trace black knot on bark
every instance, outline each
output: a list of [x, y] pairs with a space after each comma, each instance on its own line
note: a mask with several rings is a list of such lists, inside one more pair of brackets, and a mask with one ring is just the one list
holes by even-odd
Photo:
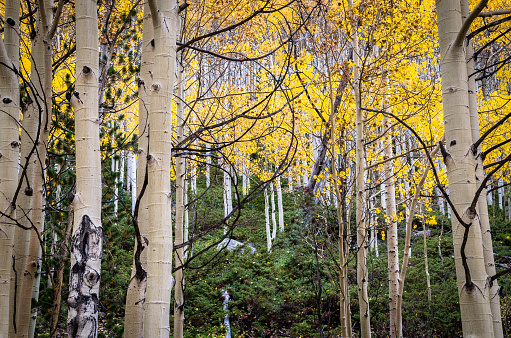
[[4, 104], [8, 104], [12, 102], [12, 100], [10, 98], [6, 97], [4, 98], [2, 99], [4, 100], [2, 100]]
[[15, 20], [9, 17], [10, 18], [7, 18], [6, 22], [9, 26], [14, 27], [16, 24]]
[[28, 196], [33, 196], [33, 189], [30, 187], [26, 187], [24, 191], [25, 195]]
[[152, 47], [155, 47], [155, 41], [153, 38], [150, 43]]
[[87, 75], [87, 74], [91, 73], [91, 68], [90, 68], [87, 66], [83, 66], [83, 73]]

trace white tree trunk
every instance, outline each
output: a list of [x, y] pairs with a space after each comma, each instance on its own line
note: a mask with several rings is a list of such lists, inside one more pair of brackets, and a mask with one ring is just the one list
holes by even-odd
[[[111, 170], [114, 175], [114, 197], [113, 195], [114, 201], [114, 219], [117, 219], [119, 194], [118, 185], [118, 178], [116, 174], [119, 170], [119, 161], [115, 159], [115, 150], [112, 150], [112, 157]], [[112, 127], [116, 126], [112, 123]]]
[[210, 153], [211, 146], [208, 142], [206, 145], [207, 152], [206, 153], [206, 187], [209, 188], [211, 183], [210, 176], [211, 158], [211, 151]]
[[[19, 128], [18, 124], [19, 118], [19, 81], [14, 71], [8, 68], [19, 69], [19, 22], [20, 2], [14, 0], [5, 2], [4, 23], [4, 38], [0, 40], [0, 156], [0, 189], [2, 193], [0, 197], [0, 228], [1, 233], [0, 240], [0, 337], [9, 337], [9, 328], [12, 322], [12, 316], [9, 305], [14, 303], [13, 295], [10, 291], [11, 285], [12, 257], [15, 231], [15, 227], [9, 218], [16, 218], [16, 209], [13, 205], [13, 199], [17, 186], [19, 151]], [[19, 271], [20, 278], [23, 272]]]
[[266, 187], [264, 190], [265, 210], [265, 223], [266, 227], [267, 243], [267, 251], [270, 252], [271, 250], [272, 240], [272, 236], [270, 224], [269, 207], [268, 189]]
[[[30, 183], [30, 189], [25, 182], [22, 187], [23, 193], [20, 197], [20, 210], [26, 211], [27, 217], [21, 218], [21, 222], [25, 227], [29, 227], [33, 224], [40, 234], [44, 218], [43, 208], [44, 190], [43, 191], [44, 177], [43, 167], [41, 165], [45, 160], [50, 127], [47, 120], [51, 115], [51, 85], [52, 81], [51, 62], [51, 51], [46, 36], [52, 17], [52, 13], [49, 9], [51, 5], [47, 0], [44, 4], [46, 9], [38, 13], [38, 31], [32, 47], [31, 80], [37, 94], [33, 93], [32, 102], [24, 113], [23, 130], [21, 134], [22, 146], [22, 161], [24, 166], [36, 140], [36, 151], [30, 157], [26, 170], [27, 179]], [[32, 292], [35, 285], [36, 274], [39, 264], [39, 256], [40, 242], [34, 230], [24, 230], [18, 226], [15, 231], [15, 243], [13, 255], [16, 261], [17, 282], [16, 319], [17, 337], [25, 337], [29, 336], [29, 326], [31, 314]], [[43, 23], [40, 13], [46, 13], [46, 19]], [[15, 302], [11, 302], [12, 309]], [[11, 288], [13, 296], [15, 291]]]
[[[397, 221], [397, 213], [395, 193], [394, 173], [393, 169], [394, 161], [387, 161], [384, 165], [385, 195], [385, 199], [387, 222], [387, 244], [388, 260], [389, 282], [389, 301], [390, 323], [390, 337], [394, 337], [398, 338], [402, 336], [402, 332], [396, 331], [402, 326], [397, 322], [401, 320], [397, 315], [397, 311], [399, 268], [399, 253], [398, 244]], [[392, 147], [392, 141], [388, 132], [384, 139], [384, 159], [389, 159], [393, 156]], [[390, 128], [390, 122], [386, 116], [383, 121], [384, 128]]]
[[[183, 227], [184, 218], [185, 170], [185, 160], [182, 156], [175, 159], [176, 165], [175, 171], [176, 173], [176, 210], [175, 233], [175, 244], [179, 245], [183, 243], [184, 232]], [[184, 314], [184, 276], [183, 269], [179, 268], [175, 273], [175, 290], [174, 297], [175, 301], [174, 306], [174, 338], [183, 338]], [[183, 140], [184, 136], [185, 119], [184, 112], [184, 90], [185, 84], [183, 78], [183, 74], [184, 70], [182, 65], [178, 66], [177, 81], [177, 96], [178, 98], [176, 102], [177, 110], [176, 142], [179, 143]], [[184, 261], [184, 252], [183, 248], [178, 248], [175, 253], [175, 267], [177, 268], [183, 265]]]
[[275, 182], [276, 186], [277, 194], [278, 216], [279, 229], [282, 233], [284, 230], [284, 217], [283, 202], [282, 189], [280, 180], [280, 176], [278, 177], [277, 177]]
[[502, 178], [499, 178], [497, 183], [499, 188], [497, 189], [498, 199], [499, 208], [502, 210], [504, 209], [503, 203], [504, 191], [504, 187], [501, 186], [505, 183], [504, 182]]
[[[153, 38], [153, 26], [151, 13], [147, 2], [144, 2], [144, 9], [141, 64], [140, 68], [139, 93], [139, 114], [138, 133], [139, 137], [138, 144], [136, 171], [136, 189], [132, 189], [132, 199], [136, 202], [137, 197], [141, 194], [145, 179], [147, 168], [148, 142], [149, 128], [149, 112], [151, 103], [150, 98], [150, 92], [152, 85], [152, 76], [154, 57], [154, 47], [151, 42]], [[126, 338], [144, 338], [144, 328], [145, 300], [147, 280], [147, 260], [148, 250], [146, 246], [140, 253], [140, 264], [143, 271], [137, 276], [135, 261], [133, 265], [130, 282], [128, 286], [126, 301], [124, 336]], [[147, 189], [140, 199], [137, 222], [141, 236], [148, 237], [149, 225], [148, 202], [148, 193]], [[135, 211], [135, 204], [131, 204], [134, 211]]]
[[136, 158], [134, 153], [130, 151], [128, 157], [130, 164], [131, 162], [130, 173], [130, 180], [129, 180], [131, 192], [132, 208], [132, 214], [133, 214], [135, 207], [137, 196], [137, 165]]
[[76, 163], [76, 193], [73, 200], [74, 216], [74, 223], [71, 244], [71, 270], [69, 284], [67, 331], [70, 337], [96, 337], [98, 328], [99, 288], [101, 277], [101, 264], [103, 237], [101, 222], [101, 163], [98, 110], [99, 102], [98, 90], [99, 72], [98, 48], [99, 44], [98, 36], [97, 1], [78, 1], [76, 5], [76, 29], [77, 33], [76, 62], [76, 92], [71, 98], [71, 102], [75, 115]]
[[[360, 73], [359, 68], [360, 64], [358, 44], [357, 20], [352, 20], [351, 28], [352, 32], [353, 58], [353, 65], [352, 69], [353, 75], [353, 89], [355, 97], [356, 123], [356, 162], [355, 166], [356, 184], [356, 217], [357, 239], [357, 277], [358, 299], [360, 314], [360, 329], [362, 338], [371, 338], [371, 323], [369, 315], [369, 297], [367, 293], [367, 281], [368, 277], [367, 268], [367, 243], [368, 239], [367, 232], [367, 223], [365, 205], [364, 152], [364, 118], [361, 107], [362, 103], [360, 95]], [[348, 0], [350, 12], [350, 16], [353, 15], [353, 0]]]
[[156, 1], [150, 0], [149, 4], [153, 21], [155, 50], [154, 59], [154, 69], [151, 95], [148, 167], [149, 225], [150, 223], [147, 268], [146, 311], [144, 321], [144, 337], [168, 337], [170, 333], [170, 325], [169, 321], [171, 292], [173, 281], [172, 272], [173, 237], [172, 232], [170, 178], [172, 121], [171, 116], [171, 110], [175, 78], [176, 58], [176, 38], [179, 24], [178, 13], [178, 3], [174, 0]]
[[[352, 70], [354, 79], [353, 84], [356, 112], [356, 168], [355, 172], [356, 176], [356, 213], [357, 245], [358, 249], [357, 258], [357, 282], [360, 318], [361, 334], [362, 338], [371, 338], [371, 330], [368, 291], [367, 246], [368, 237], [367, 224], [365, 205], [364, 154], [364, 121], [361, 106], [359, 60], [358, 35], [357, 22], [353, 19], [352, 24], [353, 65]], [[353, 1], [349, 0], [350, 16], [353, 12]]]
[[[471, 21], [462, 19], [460, 4], [460, 0], [437, 0], [438, 28], [441, 54], [442, 88], [445, 134], [448, 155], [446, 157], [447, 177], [449, 182], [450, 192], [449, 196], [466, 226], [462, 225], [456, 216], [452, 218], [454, 250], [463, 333], [467, 337], [493, 337], [493, 327], [490, 303], [490, 295], [484, 258], [481, 229], [477, 213], [471, 206], [477, 188], [475, 179], [476, 163], [474, 154], [471, 150], [472, 138], [470, 119], [468, 79], [464, 41], [467, 29], [462, 31]], [[464, 257], [461, 250], [464, 246]], [[464, 241], [465, 236], [469, 238]]]
[[276, 237], [277, 229], [276, 215], [275, 200], [274, 186], [272, 185], [274, 184], [273, 181], [270, 185], [271, 201], [271, 209], [272, 229], [272, 239], [273, 241]]
[[[496, 274], [490, 224], [489, 220], [486, 187], [479, 197], [477, 207], [481, 229], [484, 259], [487, 276], [492, 276]], [[494, 338], [504, 338], [502, 323], [500, 301], [500, 288], [496, 279], [490, 286], [490, 305], [492, 316]], [[474, 142], [480, 138], [480, 129], [477, 100], [477, 88], [474, 76], [469, 78], [468, 86], [469, 92], [470, 113], [472, 140]], [[476, 185], [478, 189], [485, 178], [484, 165], [482, 156], [476, 156], [477, 163], [476, 170]], [[471, 75], [474, 71], [473, 47], [470, 41], [467, 47], [467, 73]], [[465, 19], [469, 13], [469, 4], [467, 0], [462, 0], [462, 14]], [[476, 152], [480, 152], [479, 148]]]

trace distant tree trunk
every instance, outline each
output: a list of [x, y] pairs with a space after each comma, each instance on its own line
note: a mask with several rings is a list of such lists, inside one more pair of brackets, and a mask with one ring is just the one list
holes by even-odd
[[279, 231], [283, 232], [284, 230], [284, 219], [283, 202], [282, 189], [281, 185], [280, 176], [276, 178], [275, 182], [277, 194], [278, 217], [279, 229]]
[[[183, 243], [183, 226], [185, 206], [184, 207], [185, 171], [186, 167], [184, 157], [179, 157], [175, 158], [176, 166], [176, 207], [175, 244], [179, 245]], [[175, 273], [175, 292], [174, 297], [175, 301], [174, 306], [174, 338], [183, 338], [184, 312], [184, 275], [183, 268], [179, 268]], [[182, 65], [178, 66], [177, 81], [177, 99], [176, 103], [177, 109], [176, 143], [180, 143], [184, 137], [185, 118], [184, 113], [184, 90], [185, 84], [183, 78], [183, 74], [184, 70]], [[177, 268], [183, 265], [184, 261], [184, 252], [183, 248], [178, 248], [175, 253], [175, 267]]]
[[75, 91], [70, 100], [75, 113], [76, 147], [76, 193], [73, 200], [74, 222], [71, 244], [71, 269], [69, 283], [70, 287], [68, 299], [68, 313], [67, 328], [69, 337], [96, 337], [98, 328], [99, 288], [101, 277], [101, 266], [103, 235], [101, 223], [101, 162], [98, 107], [99, 103], [98, 88], [99, 78], [97, 1], [77, 1], [76, 6], [76, 20], [77, 42], [76, 53], [76, 80]]
[[[140, 196], [142, 191], [147, 169], [148, 144], [149, 128], [149, 118], [148, 113], [151, 108], [150, 92], [152, 85], [152, 79], [154, 56], [154, 47], [152, 43], [153, 37], [153, 27], [152, 18], [148, 3], [144, 2], [144, 9], [142, 45], [141, 65], [140, 69], [139, 94], [138, 152], [136, 170], [136, 179], [137, 183], [136, 190], [136, 196]], [[139, 257], [141, 270], [137, 275], [136, 261], [133, 265], [130, 282], [127, 290], [124, 333], [125, 338], [144, 338], [144, 325], [145, 303], [147, 279], [147, 259], [148, 251], [146, 246], [141, 252]], [[141, 236], [148, 237], [149, 225], [148, 200], [148, 194], [147, 189], [140, 199], [137, 222]]]
[[[427, 161], [424, 170], [420, 179], [416, 186], [414, 195], [411, 201], [409, 211], [406, 218], [406, 226], [405, 243], [402, 266], [398, 281], [399, 285], [397, 296], [397, 306], [396, 315], [397, 319], [396, 324], [397, 325], [396, 332], [402, 334], [402, 306], [404, 287], [408, 264], [411, 252], [411, 247], [412, 225], [415, 212], [422, 188], [428, 176], [428, 173], [431, 168], [429, 161]], [[433, 158], [441, 147], [439, 145], [431, 151], [430, 156]], [[442, 138], [441, 142], [443, 142]]]
[[438, 27], [441, 57], [442, 89], [445, 134], [448, 153], [444, 155], [450, 190], [449, 196], [457, 210], [450, 210], [456, 216], [455, 211], [460, 215], [461, 221], [457, 217], [452, 217], [454, 250], [461, 317], [464, 337], [494, 337], [493, 321], [490, 304], [490, 288], [484, 260], [482, 236], [477, 210], [471, 206], [477, 187], [475, 178], [476, 170], [475, 152], [471, 150], [473, 142], [471, 128], [469, 101], [469, 91], [465, 49], [465, 37], [471, 23], [476, 16], [487, 4], [488, 0], [482, 0], [472, 11], [469, 18], [463, 20], [459, 0], [437, 0]]
[[166, 0], [162, 1], [148, 0], [153, 20], [155, 52], [154, 63], [153, 82], [151, 95], [148, 166], [148, 176], [149, 236], [147, 270], [147, 286], [145, 306], [146, 311], [144, 321], [144, 337], [166, 337], [170, 336], [170, 322], [169, 324], [171, 291], [173, 285], [172, 270], [173, 241], [171, 211], [171, 195], [170, 186], [172, 126], [171, 110], [175, 77], [176, 59], [176, 38], [179, 24], [178, 15], [178, 3], [174, 0]]
[[[10, 309], [10, 305], [14, 304], [14, 295], [10, 292], [11, 282], [12, 258], [15, 230], [15, 226], [12, 220], [17, 218], [13, 199], [17, 187], [19, 147], [19, 128], [18, 124], [19, 116], [19, 85], [17, 71], [19, 67], [19, 23], [20, 1], [5, 1], [4, 24], [4, 38], [0, 40], [0, 189], [1, 193], [0, 198], [0, 244], [0, 337], [8, 337], [10, 328], [13, 323], [13, 314]], [[17, 277], [21, 278], [24, 271], [17, 271]]]
[[269, 207], [268, 188], [264, 188], [265, 212], [265, 219], [267, 243], [267, 251], [270, 252], [271, 250], [272, 240], [272, 236], [270, 224]]
[[275, 203], [275, 199], [274, 186], [273, 187], [274, 182], [271, 182], [270, 187], [271, 205], [271, 209], [272, 229], [272, 240], [274, 240], [276, 238], [277, 228]]
[[206, 186], [208, 188], [209, 188], [211, 183], [210, 175], [211, 159], [211, 153], [210, 148], [211, 150], [211, 146], [208, 142], [206, 145]]
[[63, 283], [65, 267], [68, 260], [68, 256], [69, 252], [68, 248], [69, 240], [71, 233], [74, 214], [72, 205], [70, 205], [68, 212], [67, 221], [65, 230], [64, 235], [62, 239], [62, 243], [60, 253], [61, 254], [56, 268], [55, 279], [55, 284], [53, 288], [52, 311], [50, 321], [50, 337], [53, 338], [57, 336], [57, 330], [59, 318], [61, 307], [61, 300], [63, 288]]
[[[390, 160], [384, 163], [384, 172], [387, 225], [388, 225], [387, 234], [388, 267], [389, 275], [389, 300], [390, 322], [390, 337], [394, 337], [398, 338], [402, 336], [402, 332], [396, 330], [401, 326], [396, 322], [400, 320], [397, 316], [398, 283], [399, 275], [399, 255], [397, 225], [397, 214], [395, 192], [394, 172], [393, 170], [394, 162]], [[384, 138], [384, 159], [388, 159], [393, 156], [392, 145], [390, 130]], [[383, 121], [384, 128], [388, 128], [391, 124], [386, 116]]]
[[[337, 164], [335, 160], [336, 153], [335, 144], [336, 120], [335, 111], [333, 108], [333, 92], [330, 80], [330, 91], [332, 111], [331, 124], [331, 133], [330, 137], [332, 157], [332, 174], [335, 197], [338, 202], [337, 209], [337, 213], [339, 229], [339, 265], [340, 269], [339, 273], [340, 289], [340, 316], [342, 337], [351, 337], [351, 317], [349, 289], [347, 274], [347, 254], [349, 251], [349, 246], [346, 240], [345, 225], [343, 211], [345, 198], [347, 195], [345, 191], [346, 187], [346, 181], [344, 177], [339, 180], [337, 172]], [[343, 196], [339, 187], [340, 184], [345, 195]], [[340, 140], [343, 136], [341, 131]]]
[[427, 242], [426, 240], [427, 236], [426, 231], [426, 224], [427, 223], [423, 222], [423, 240], [424, 260], [425, 267], [426, 281], [427, 291], [428, 297], [428, 301], [431, 302], [431, 284], [429, 271], [428, 258]]

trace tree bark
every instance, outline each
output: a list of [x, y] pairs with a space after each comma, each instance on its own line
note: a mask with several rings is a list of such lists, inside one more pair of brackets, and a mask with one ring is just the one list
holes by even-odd
[[[149, 128], [149, 112], [151, 103], [150, 98], [150, 91], [152, 84], [152, 77], [154, 57], [154, 47], [152, 43], [153, 37], [153, 26], [151, 13], [147, 1], [144, 5], [142, 48], [139, 88], [139, 109], [138, 144], [136, 172], [136, 198], [140, 198], [137, 221], [140, 235], [147, 238], [149, 228], [148, 195], [147, 191], [141, 196], [142, 191], [147, 169], [148, 144]], [[127, 292], [126, 302], [124, 336], [126, 338], [144, 338], [144, 321], [147, 278], [147, 256], [148, 252], [147, 247], [143, 247], [140, 253], [139, 262], [143, 272], [137, 274], [136, 258], [134, 258], [131, 277]], [[135, 246], [135, 253], [137, 250], [137, 243]]]
[[[185, 160], [182, 156], [175, 158], [176, 166], [176, 207], [175, 244], [179, 245], [183, 243], [183, 229], [184, 213], [185, 209], [184, 202], [185, 174]], [[175, 301], [174, 306], [174, 338], [183, 338], [184, 312], [184, 277], [183, 268], [179, 268], [175, 273], [175, 280], [176, 280], [174, 297]], [[184, 70], [182, 64], [178, 68], [177, 85], [177, 117], [176, 140], [178, 144], [183, 140], [184, 136], [185, 117], [184, 114], [184, 89], [183, 74]], [[184, 261], [184, 252], [183, 248], [178, 248], [175, 253], [175, 267], [177, 268], [183, 265]]]
[[[357, 239], [357, 282], [360, 316], [361, 336], [364, 338], [371, 338], [371, 333], [369, 303], [367, 288], [368, 277], [367, 264], [367, 246], [368, 234], [366, 221], [365, 208], [364, 151], [364, 121], [361, 106], [360, 79], [358, 45], [357, 20], [351, 18], [352, 25], [353, 65], [352, 69], [353, 75], [353, 87], [355, 99], [356, 119], [356, 217]], [[350, 16], [353, 17], [353, 1], [349, 0], [350, 12]]]
[[[36, 152], [31, 156], [27, 173], [27, 178], [31, 185], [29, 198], [25, 192], [22, 200], [27, 203], [24, 207], [29, 211], [31, 222], [35, 228], [29, 232], [17, 227], [16, 241], [19, 246], [14, 248], [21, 253], [22, 257], [26, 257], [22, 261], [24, 274], [18, 289], [20, 298], [17, 304], [19, 316], [17, 337], [28, 337], [32, 313], [32, 298], [33, 288], [38, 293], [39, 286], [36, 274], [40, 266], [39, 257], [41, 246], [38, 234], [42, 234], [44, 219], [43, 205], [44, 201], [44, 166], [50, 129], [52, 106], [52, 67], [51, 38], [47, 35], [52, 19], [51, 3], [47, 1], [40, 1], [45, 6], [45, 10], [38, 13], [46, 13], [45, 21], [39, 16], [38, 31], [34, 44], [31, 74], [31, 82], [35, 90], [32, 103], [28, 108], [27, 121], [27, 130], [33, 134], [22, 133], [22, 153], [28, 154], [36, 141]], [[27, 221], [26, 225], [31, 226]], [[25, 126], [25, 117], [23, 123]], [[26, 159], [22, 157], [22, 161]]]
[[[488, 212], [487, 195], [486, 188], [484, 188], [478, 199], [477, 208], [481, 228], [483, 251], [486, 272], [488, 276], [494, 276], [496, 273], [489, 217]], [[496, 279], [489, 287], [490, 299], [490, 305], [493, 322], [493, 330], [495, 338], [504, 338], [501, 315], [500, 300], [500, 288]], [[477, 89], [475, 77], [470, 77], [468, 81], [469, 104], [472, 139], [474, 142], [480, 138], [480, 131], [477, 100]], [[476, 187], [479, 188], [485, 177], [483, 158], [481, 155], [481, 149], [478, 147], [476, 158]], [[472, 42], [469, 42], [466, 48], [467, 74], [472, 74], [474, 71], [474, 63]], [[469, 5], [467, 0], [461, 2], [462, 15], [465, 19], [469, 14]]]
[[484, 0], [476, 6], [467, 19], [463, 20], [459, 0], [437, 0], [438, 26], [441, 56], [442, 90], [445, 134], [448, 153], [445, 157], [450, 196], [455, 209], [450, 210], [457, 217], [452, 217], [454, 250], [463, 333], [467, 337], [493, 337], [493, 328], [489, 288], [484, 258], [481, 230], [477, 213], [471, 206], [477, 188], [475, 179], [476, 165], [474, 153], [471, 148], [473, 142], [471, 133], [467, 68], [464, 42], [466, 34], [473, 19], [479, 13], [488, 1]]
[[271, 251], [272, 241], [272, 237], [270, 224], [269, 207], [268, 189], [267, 186], [264, 190], [265, 211], [265, 223], [266, 227], [267, 247], [267, 251], [269, 252]]
[[[13, 202], [17, 187], [18, 171], [19, 141], [19, 88], [17, 71], [19, 66], [19, 23], [20, 1], [5, 1], [4, 24], [4, 38], [0, 40], [0, 193], [0, 249], [0, 337], [7, 337], [14, 320], [10, 305], [14, 304], [14, 295], [10, 292], [11, 284], [12, 257], [15, 231], [15, 226], [13, 220], [17, 218], [16, 208]], [[17, 277], [21, 278], [23, 272], [17, 270]]]
[[[394, 173], [393, 169], [394, 161], [387, 161], [384, 165], [385, 194], [386, 200], [387, 232], [388, 269], [389, 275], [389, 301], [390, 323], [390, 337], [401, 337], [402, 333], [396, 330], [401, 326], [397, 322], [401, 320], [397, 315], [397, 310], [399, 270], [399, 252], [398, 245], [397, 216], [395, 190]], [[391, 135], [388, 132], [384, 139], [384, 158], [388, 159], [393, 156]], [[383, 120], [384, 129], [389, 126], [389, 122], [387, 116]]]
[[77, 1], [76, 6], [76, 29], [77, 33], [76, 62], [76, 91], [72, 96], [70, 100], [75, 113], [76, 163], [76, 193], [73, 200], [74, 220], [71, 243], [71, 255], [70, 290], [68, 298], [68, 313], [67, 326], [69, 337], [96, 337], [98, 328], [99, 288], [101, 277], [101, 265], [103, 236], [101, 222], [101, 162], [98, 108], [99, 104], [98, 85], [99, 81], [98, 30], [97, 5], [96, 1]]
[[173, 285], [172, 270], [173, 240], [172, 229], [170, 179], [172, 122], [171, 111], [175, 78], [176, 58], [176, 39], [178, 28], [178, 3], [174, 0], [156, 1], [150, 0], [149, 5], [153, 19], [155, 51], [154, 58], [154, 68], [152, 90], [151, 94], [148, 166], [149, 236], [147, 270], [146, 311], [144, 321], [144, 337], [168, 337], [170, 333], [170, 326], [169, 322], [171, 291]]

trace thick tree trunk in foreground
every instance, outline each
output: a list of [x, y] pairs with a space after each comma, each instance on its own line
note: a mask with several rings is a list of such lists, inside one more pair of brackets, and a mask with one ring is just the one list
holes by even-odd
[[473, 142], [471, 130], [470, 117], [467, 68], [464, 42], [466, 34], [473, 19], [486, 5], [487, 0], [483, 0], [474, 10], [472, 18], [462, 19], [460, 4], [460, 0], [437, 0], [438, 26], [441, 56], [442, 85], [445, 135], [448, 153], [445, 157], [449, 185], [450, 197], [456, 210], [452, 210], [452, 214], [458, 213], [465, 224], [461, 223], [457, 217], [452, 217], [454, 250], [463, 332], [465, 337], [493, 337], [493, 328], [488, 278], [486, 270], [483, 249], [481, 229], [475, 208], [470, 207], [477, 188], [475, 176], [476, 170], [476, 164], [475, 155], [471, 148]]
[[[15, 223], [11, 220], [17, 217], [13, 200], [18, 182], [19, 130], [18, 122], [19, 118], [19, 90], [18, 77], [16, 73], [19, 65], [19, 23], [20, 1], [13, 0], [5, 2], [4, 29], [4, 37], [2, 42], [0, 36], [0, 193], [0, 306], [0, 337], [7, 337], [9, 333], [9, 328], [13, 323], [13, 314], [10, 310], [10, 305], [14, 304], [14, 296], [10, 291], [11, 283], [12, 258], [15, 229]], [[17, 277], [22, 278], [23, 270], [17, 272]]]
[[[148, 144], [149, 126], [148, 114], [150, 107], [150, 92], [152, 84], [152, 75], [154, 58], [154, 48], [151, 42], [153, 38], [153, 26], [151, 14], [147, 1], [144, 5], [142, 48], [139, 88], [139, 106], [138, 147], [136, 181], [137, 198], [140, 198], [144, 183], [147, 169]], [[137, 274], [137, 268], [134, 261], [132, 269], [131, 279], [127, 290], [124, 335], [125, 338], [144, 338], [144, 326], [145, 300], [147, 280], [147, 273]], [[148, 193], [147, 189], [141, 197], [139, 204], [137, 221], [140, 234], [147, 237], [149, 227], [148, 200]], [[147, 246], [141, 250], [139, 258], [142, 270], [147, 271]]]
[[77, 33], [76, 64], [76, 91], [72, 96], [70, 100], [75, 113], [76, 147], [76, 193], [73, 200], [74, 216], [74, 223], [71, 242], [71, 269], [70, 274], [68, 304], [69, 309], [67, 323], [69, 337], [96, 337], [98, 328], [99, 288], [101, 277], [101, 262], [103, 237], [101, 223], [101, 165], [98, 110], [99, 103], [98, 88], [99, 75], [97, 5], [96, 1], [77, 1], [76, 6], [76, 29]]
[[151, 0], [149, 4], [153, 20], [155, 52], [154, 57], [154, 69], [151, 95], [149, 139], [148, 170], [149, 241], [148, 248], [147, 273], [147, 283], [144, 324], [144, 336], [149, 338], [169, 337], [170, 333], [170, 322], [169, 324], [171, 291], [173, 285], [172, 270], [173, 239], [172, 232], [170, 178], [171, 162], [171, 142], [172, 128], [171, 109], [175, 77], [176, 51], [176, 37], [178, 29], [178, 3], [174, 0], [159, 1]]
[[[492, 237], [488, 212], [487, 195], [486, 188], [484, 188], [478, 200], [477, 209], [481, 228], [483, 247], [483, 252], [487, 276], [492, 276], [496, 274], [492, 241]], [[501, 315], [500, 300], [500, 288], [496, 280], [490, 283], [490, 304], [493, 322], [493, 326], [494, 338], [504, 338]], [[480, 138], [480, 131], [477, 100], [477, 88], [475, 80], [475, 76], [471, 76], [468, 83], [472, 139], [474, 143]], [[476, 168], [476, 185], [478, 189], [485, 177], [483, 160], [482, 156], [476, 156], [477, 165]], [[474, 71], [473, 45], [469, 42], [466, 53], [467, 65], [467, 74], [472, 74]], [[462, 14], [463, 18], [467, 17], [469, 13], [469, 5], [467, 0], [462, 0]], [[477, 154], [479, 155], [481, 151], [479, 147]]]

